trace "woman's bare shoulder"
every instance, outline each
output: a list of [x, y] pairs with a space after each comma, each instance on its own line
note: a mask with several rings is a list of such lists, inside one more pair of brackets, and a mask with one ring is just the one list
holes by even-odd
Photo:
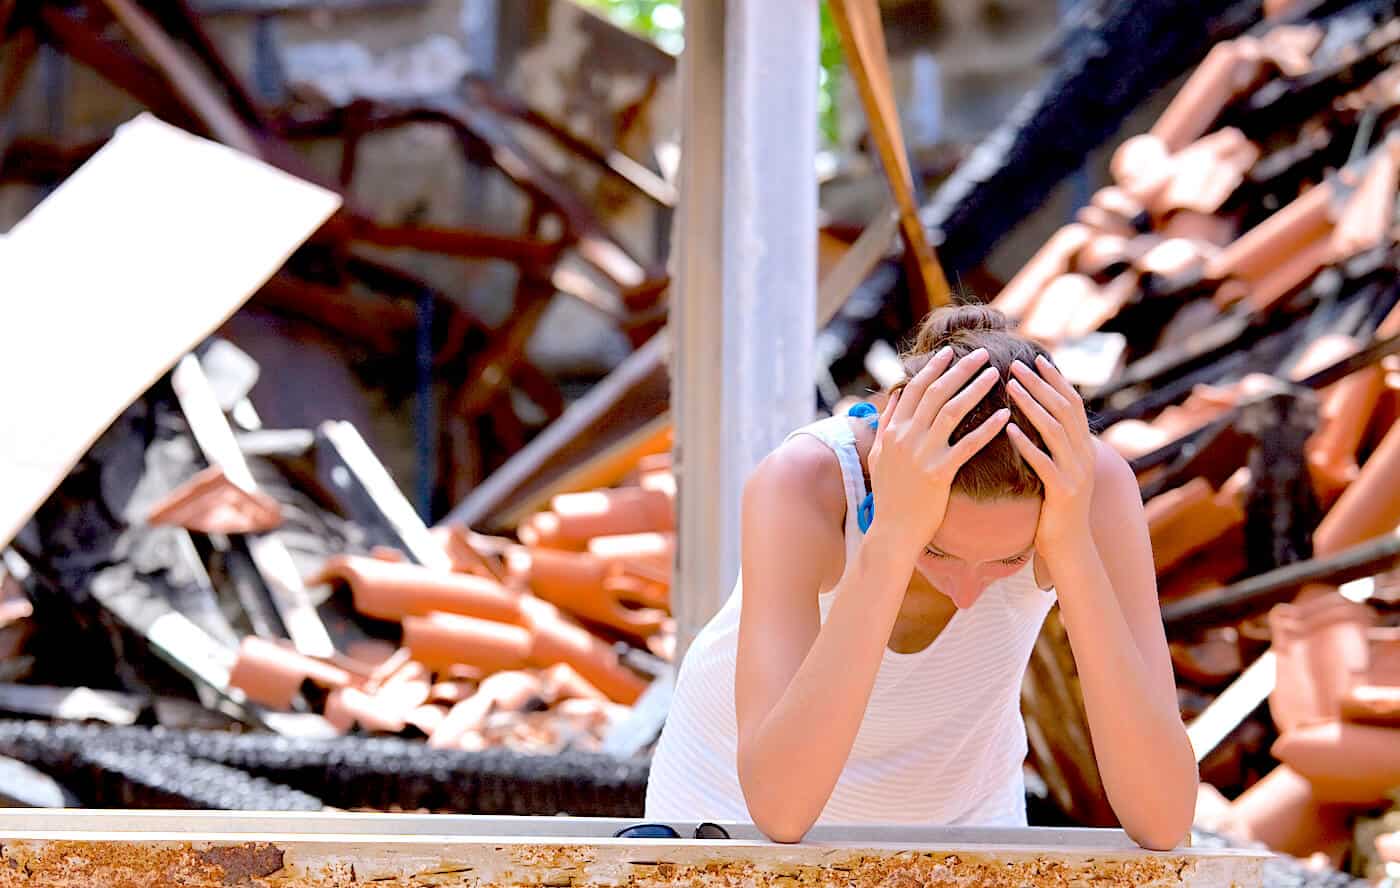
[[793, 436], [765, 457], [753, 472], [749, 484], [750, 490], [761, 491], [765, 500], [778, 503], [799, 504], [805, 509], [814, 509], [838, 528], [844, 519], [846, 506], [841, 466], [836, 455], [829, 446], [811, 435], [802, 434]]

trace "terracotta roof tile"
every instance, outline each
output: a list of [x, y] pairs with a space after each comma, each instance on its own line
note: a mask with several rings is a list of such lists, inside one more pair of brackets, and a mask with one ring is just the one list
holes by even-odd
[[147, 515], [147, 522], [153, 526], [171, 525], [202, 533], [243, 534], [274, 530], [282, 524], [280, 505], [264, 492], [245, 490], [227, 477], [221, 467], [213, 466], [200, 472], [155, 504]]

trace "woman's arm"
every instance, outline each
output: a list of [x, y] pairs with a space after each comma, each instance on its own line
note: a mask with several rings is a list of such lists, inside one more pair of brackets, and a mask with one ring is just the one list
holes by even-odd
[[1050, 453], [1041, 452], [1014, 424], [1007, 429], [1014, 443], [1045, 483], [1045, 498], [1037, 531], [1037, 552], [1054, 581], [1064, 623], [1077, 664], [1095, 755], [1110, 803], [1126, 831], [1143, 847], [1162, 850], [1176, 846], [1190, 830], [1199, 780], [1193, 752], [1180, 718], [1168, 649], [1161, 621], [1150, 542], [1136, 478], [1122, 457], [1090, 435], [1082, 400], [1048, 360], [1041, 358], [1035, 370], [1015, 364], [1008, 390], [1041, 434]]
[[1142, 846], [1161, 851], [1179, 845], [1191, 826], [1199, 781], [1194, 754], [1180, 717], [1171, 664], [1160, 615], [1151, 549], [1137, 481], [1121, 455], [1097, 441], [1097, 468], [1090, 537], [1046, 561], [1055, 584], [1064, 623], [1076, 661], [1096, 757], [1109, 801], [1126, 831]]
[[844, 545], [839, 522], [823, 523], [804, 473], [790, 465], [763, 466], [746, 486], [743, 503], [743, 602], [737, 661], [738, 772], [750, 815], [761, 831], [777, 842], [798, 842], [820, 815], [849, 756], [919, 549], [898, 543], [873, 526], [834, 588], [835, 597], [825, 625], [820, 622], [817, 598], [823, 564]]

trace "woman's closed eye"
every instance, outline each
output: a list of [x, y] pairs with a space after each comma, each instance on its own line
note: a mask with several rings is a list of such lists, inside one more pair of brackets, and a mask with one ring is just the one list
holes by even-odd
[[[1030, 558], [1030, 553], [1024, 553], [1011, 558], [999, 560], [997, 563], [1007, 566], [1019, 566], [1024, 565]], [[952, 557], [948, 554], [935, 549], [930, 546], [925, 548], [924, 552], [927, 556], [937, 559], [948, 559]]]

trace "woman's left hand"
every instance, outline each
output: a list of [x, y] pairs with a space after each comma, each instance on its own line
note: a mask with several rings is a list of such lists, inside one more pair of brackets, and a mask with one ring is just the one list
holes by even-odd
[[1038, 355], [1034, 370], [1018, 361], [1011, 365], [1013, 379], [1007, 382], [1007, 389], [1016, 404], [1036, 428], [1050, 453], [1042, 452], [1015, 423], [1008, 423], [1007, 433], [1017, 450], [1043, 481], [1045, 492], [1036, 538], [1037, 550], [1052, 563], [1058, 554], [1070, 555], [1086, 542], [1091, 542], [1090, 509], [1094, 486], [1096, 455], [1082, 398], [1048, 359]]

